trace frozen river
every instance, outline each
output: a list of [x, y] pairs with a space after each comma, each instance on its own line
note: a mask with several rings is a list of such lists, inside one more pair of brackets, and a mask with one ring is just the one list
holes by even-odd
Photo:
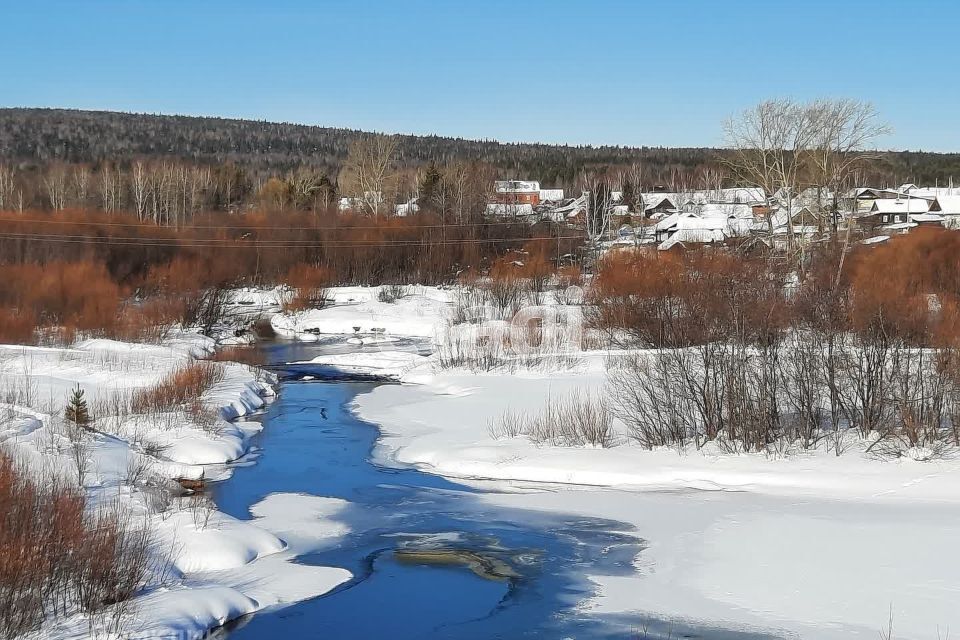
[[[385, 468], [369, 462], [378, 433], [375, 426], [358, 421], [349, 411], [350, 400], [378, 383], [320, 380], [330, 373], [307, 364], [279, 368], [284, 377], [279, 398], [264, 417], [265, 428], [256, 443], [255, 464], [237, 469], [233, 478], [217, 487], [215, 496], [221, 510], [243, 519], [249, 518], [249, 507], [271, 493], [299, 493], [344, 499], [352, 506], [338, 516], [352, 532], [335, 547], [300, 558], [301, 563], [343, 567], [354, 573], [354, 579], [324, 596], [283, 609], [262, 612], [234, 626], [232, 638], [305, 637], [344, 638], [582, 638], [628, 637], [632, 625], [622, 620], [603, 621], [581, 614], [575, 606], [592, 590], [583, 573], [586, 568], [608, 574], [628, 573], [641, 545], [636, 537], [622, 533], [627, 525], [602, 519], [527, 512], [517, 508], [497, 506], [479, 498], [481, 490], [415, 470]], [[304, 361], [339, 348], [319, 345], [268, 346], [272, 362]]]

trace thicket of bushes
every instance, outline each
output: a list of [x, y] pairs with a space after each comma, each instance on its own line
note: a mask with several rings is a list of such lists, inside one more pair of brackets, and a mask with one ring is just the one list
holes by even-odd
[[[581, 346], [578, 339], [571, 341], [570, 328], [579, 329], [579, 308], [572, 314], [568, 306], [582, 302], [581, 287], [583, 279], [580, 269], [574, 266], [556, 268], [550, 257], [550, 241], [533, 240], [520, 249], [510, 252], [493, 263], [485, 275], [472, 270], [460, 274], [453, 299], [453, 308], [444, 333], [440, 338], [438, 348], [439, 364], [444, 367], [469, 367], [475, 370], [539, 366], [548, 362], [568, 365], [577, 358]], [[571, 316], [575, 316], [577, 327], [570, 327], [567, 323]]]
[[94, 618], [113, 604], [112, 616], [121, 616], [123, 604], [143, 587], [150, 571], [149, 558], [150, 533], [146, 528], [134, 526], [116, 510], [104, 508], [89, 510], [80, 490], [54, 478], [35, 479], [20, 465], [0, 450], [0, 566], [0, 637], [12, 638], [38, 628], [45, 618], [80, 611]]
[[[299, 290], [290, 307], [322, 306], [327, 287], [338, 284], [435, 283], [450, 281], [461, 270], [487, 270], [498, 258], [535, 237], [555, 237], [555, 230], [508, 222], [471, 225], [443, 225], [426, 213], [414, 219], [310, 214], [298, 212], [236, 216], [217, 214], [199, 216], [189, 225], [177, 229], [133, 222], [128, 216], [111, 216], [90, 212], [51, 212], [0, 213], [0, 342], [69, 342], [79, 333], [129, 339], [153, 338], [172, 322], [209, 329], [220, 319], [228, 286], [290, 284]], [[562, 250], [572, 250], [572, 240], [563, 240]], [[557, 248], [557, 239], [543, 241]]]
[[788, 442], [813, 447], [827, 437], [838, 451], [842, 448], [842, 433], [849, 429], [872, 441], [871, 450], [900, 453], [909, 448], [923, 448], [926, 455], [960, 443], [960, 261], [960, 234], [942, 230], [919, 230], [880, 247], [860, 249], [842, 258], [841, 246], [823, 246], [810, 256], [800, 279], [787, 266], [724, 252], [611, 254], [600, 266], [593, 291], [592, 323], [617, 344], [649, 347], [650, 352], [624, 357], [610, 369], [610, 384], [615, 408], [637, 441], [648, 446], [715, 441], [731, 449], [761, 450]]

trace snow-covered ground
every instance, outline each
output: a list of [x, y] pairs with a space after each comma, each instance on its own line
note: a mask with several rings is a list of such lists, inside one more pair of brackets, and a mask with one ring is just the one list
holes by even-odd
[[[583, 607], [601, 616], [639, 615], [661, 630], [685, 624], [808, 638], [876, 638], [892, 617], [894, 638], [943, 638], [960, 627], [960, 610], [953, 604], [960, 587], [960, 560], [952, 550], [960, 532], [960, 460], [877, 460], [855, 447], [838, 457], [830, 451], [732, 455], [708, 448], [702, 451], [645, 450], [623, 438], [614, 448], [558, 447], [532, 443], [523, 437], [494, 439], [487, 426], [507, 410], [535, 413], [549, 401], [577, 391], [602, 389], [608, 352], [583, 353], [565, 369], [484, 373], [438, 368], [436, 361], [392, 353], [388, 342], [376, 353], [338, 355], [328, 364], [367, 372], [384, 371], [401, 378], [405, 384], [381, 386], [356, 400], [355, 411], [384, 430], [375, 457], [384, 464], [404, 464], [467, 481], [494, 480], [510, 491], [482, 493], [491, 504], [612, 519], [645, 542], [631, 576], [592, 576], [598, 591]], [[356, 302], [273, 322], [276, 326], [346, 335], [382, 327], [389, 336], [438, 336], [442, 330], [445, 292], [425, 289], [398, 304], [378, 303], [374, 290], [336, 292]]]
[[391, 303], [378, 300], [381, 287], [339, 287], [331, 289], [328, 298], [332, 301], [323, 309], [273, 316], [272, 325], [278, 335], [303, 340], [316, 340], [317, 334], [352, 335], [378, 335], [386, 337], [408, 337], [435, 338], [438, 322], [443, 315], [450, 301], [449, 292], [435, 287], [405, 287], [407, 295]]
[[[230, 474], [224, 464], [246, 454], [249, 437], [260, 429], [260, 424], [243, 418], [261, 409], [274, 393], [268, 378], [243, 365], [223, 363], [224, 376], [201, 397], [201, 404], [213, 413], [200, 425], [185, 412], [150, 416], [109, 413], [121, 397], [155, 384], [192, 358], [212, 352], [213, 340], [184, 332], [159, 345], [130, 344], [106, 340], [87, 340], [67, 349], [0, 345], [0, 445], [38, 474], [64, 474], [73, 482], [81, 481], [91, 505], [117, 504], [137, 522], [143, 521], [151, 528], [158, 562], [170, 563], [132, 603], [132, 616], [123, 623], [123, 637], [195, 637], [240, 615], [322, 594], [352, 576], [339, 568], [302, 566], [291, 562], [296, 556], [334, 541], [346, 531], [336, 520], [341, 501], [292, 495], [271, 495], [252, 509], [253, 520], [244, 523], [219, 512], [207, 501], [189, 497], [178, 498], [157, 489], [177, 478], [218, 478]], [[79, 384], [100, 432], [86, 434], [80, 449], [66, 437], [61, 415], [69, 395]], [[52, 621], [39, 634], [44, 637], [87, 637], [91, 630], [83, 615]]]

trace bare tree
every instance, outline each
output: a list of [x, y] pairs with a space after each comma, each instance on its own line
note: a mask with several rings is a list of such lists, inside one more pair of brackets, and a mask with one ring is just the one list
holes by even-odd
[[[839, 191], [853, 173], [867, 162], [875, 159], [879, 156], [866, 150], [879, 137], [889, 134], [891, 130], [889, 126], [879, 120], [879, 116], [872, 104], [854, 99], [820, 100], [808, 106], [814, 130], [814, 136], [809, 154], [810, 170], [819, 193], [824, 188], [832, 197], [831, 228], [836, 234], [839, 203]], [[822, 206], [822, 195], [817, 206]]]
[[0, 211], [9, 209], [14, 206], [15, 196], [15, 190], [14, 171], [9, 167], [4, 165], [0, 165]]
[[[792, 253], [794, 246], [794, 232], [792, 220], [792, 198], [799, 190], [799, 179], [806, 152], [815, 138], [815, 122], [808, 107], [785, 98], [766, 101], [746, 110], [738, 117], [728, 119], [724, 126], [726, 141], [733, 153], [726, 162], [737, 177], [748, 183], [765, 189], [767, 208], [771, 209], [771, 196], [779, 192], [786, 198], [788, 237], [788, 248]], [[768, 232], [773, 233], [772, 217], [768, 214]]]
[[91, 173], [88, 167], [82, 165], [74, 168], [72, 173], [73, 183], [73, 188], [75, 203], [78, 207], [83, 208], [87, 207], [90, 188]]
[[63, 167], [57, 166], [49, 170], [43, 179], [43, 183], [46, 191], [49, 204], [51, 208], [56, 211], [62, 210], [66, 208], [66, 201], [67, 187], [66, 172]]
[[356, 199], [367, 213], [376, 216], [381, 213], [389, 191], [396, 176], [395, 161], [400, 140], [395, 136], [376, 135], [361, 137], [352, 144], [340, 175], [340, 183], [342, 190]]
[[138, 161], [133, 166], [131, 174], [131, 189], [133, 197], [135, 210], [138, 220], [143, 221], [146, 214], [146, 210], [148, 190], [148, 180], [144, 166], [142, 162]]

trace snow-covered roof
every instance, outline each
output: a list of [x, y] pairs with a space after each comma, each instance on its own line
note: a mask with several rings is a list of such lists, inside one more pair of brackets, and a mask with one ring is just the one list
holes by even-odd
[[678, 219], [676, 227], [677, 231], [690, 230], [724, 230], [728, 228], [729, 224], [728, 218], [715, 216], [703, 217], [688, 215]]
[[955, 195], [938, 195], [936, 199], [935, 204], [931, 205], [930, 211], [935, 211], [944, 215], [960, 215], [960, 194]]
[[508, 180], [504, 181], [495, 181], [495, 191], [498, 193], [524, 193], [537, 192], [541, 191], [540, 184], [538, 181], [529, 181]]
[[955, 196], [960, 195], [960, 188], [954, 187], [914, 187], [907, 192], [911, 197], [920, 198], [924, 198], [929, 200], [944, 196]]
[[670, 238], [660, 243], [658, 250], [668, 250], [679, 244], [693, 243], [702, 244], [725, 241], [726, 236], [722, 230], [708, 229], [682, 229], [673, 234]]
[[668, 205], [668, 208], [674, 209], [678, 208], [676, 202], [677, 198], [675, 194], [669, 193], [652, 193], [648, 194], [643, 194], [642, 198], [644, 206], [644, 210], [647, 211], [660, 207], [665, 203]]
[[907, 198], [905, 199], [879, 199], [874, 202], [871, 213], [891, 214], [914, 213], [925, 213], [929, 210], [930, 204], [927, 200], [916, 198]]
[[658, 232], [666, 231], [675, 227], [678, 221], [682, 215], [691, 215], [676, 212], [658, 221], [654, 228]]
[[902, 222], [886, 225], [880, 228], [885, 230], [898, 231], [904, 231], [918, 226], [918, 224], [914, 222]]
[[418, 198], [413, 198], [407, 202], [396, 205], [395, 212], [397, 216], [402, 217], [419, 212], [419, 206], [417, 203]]
[[884, 235], [879, 235], [875, 236], [863, 240], [860, 244], [876, 244], [890, 240], [890, 236]]
[[712, 217], [716, 216], [742, 218], [753, 218], [753, 210], [750, 204], [718, 203], [707, 203], [699, 205], [697, 213], [704, 217]]
[[559, 201], [564, 199], [564, 189], [540, 189], [539, 197], [541, 201]]
[[935, 213], [921, 213], [919, 214], [910, 214], [909, 218], [911, 222], [922, 223], [931, 223], [935, 222], [940, 223], [944, 222], [944, 217]]

